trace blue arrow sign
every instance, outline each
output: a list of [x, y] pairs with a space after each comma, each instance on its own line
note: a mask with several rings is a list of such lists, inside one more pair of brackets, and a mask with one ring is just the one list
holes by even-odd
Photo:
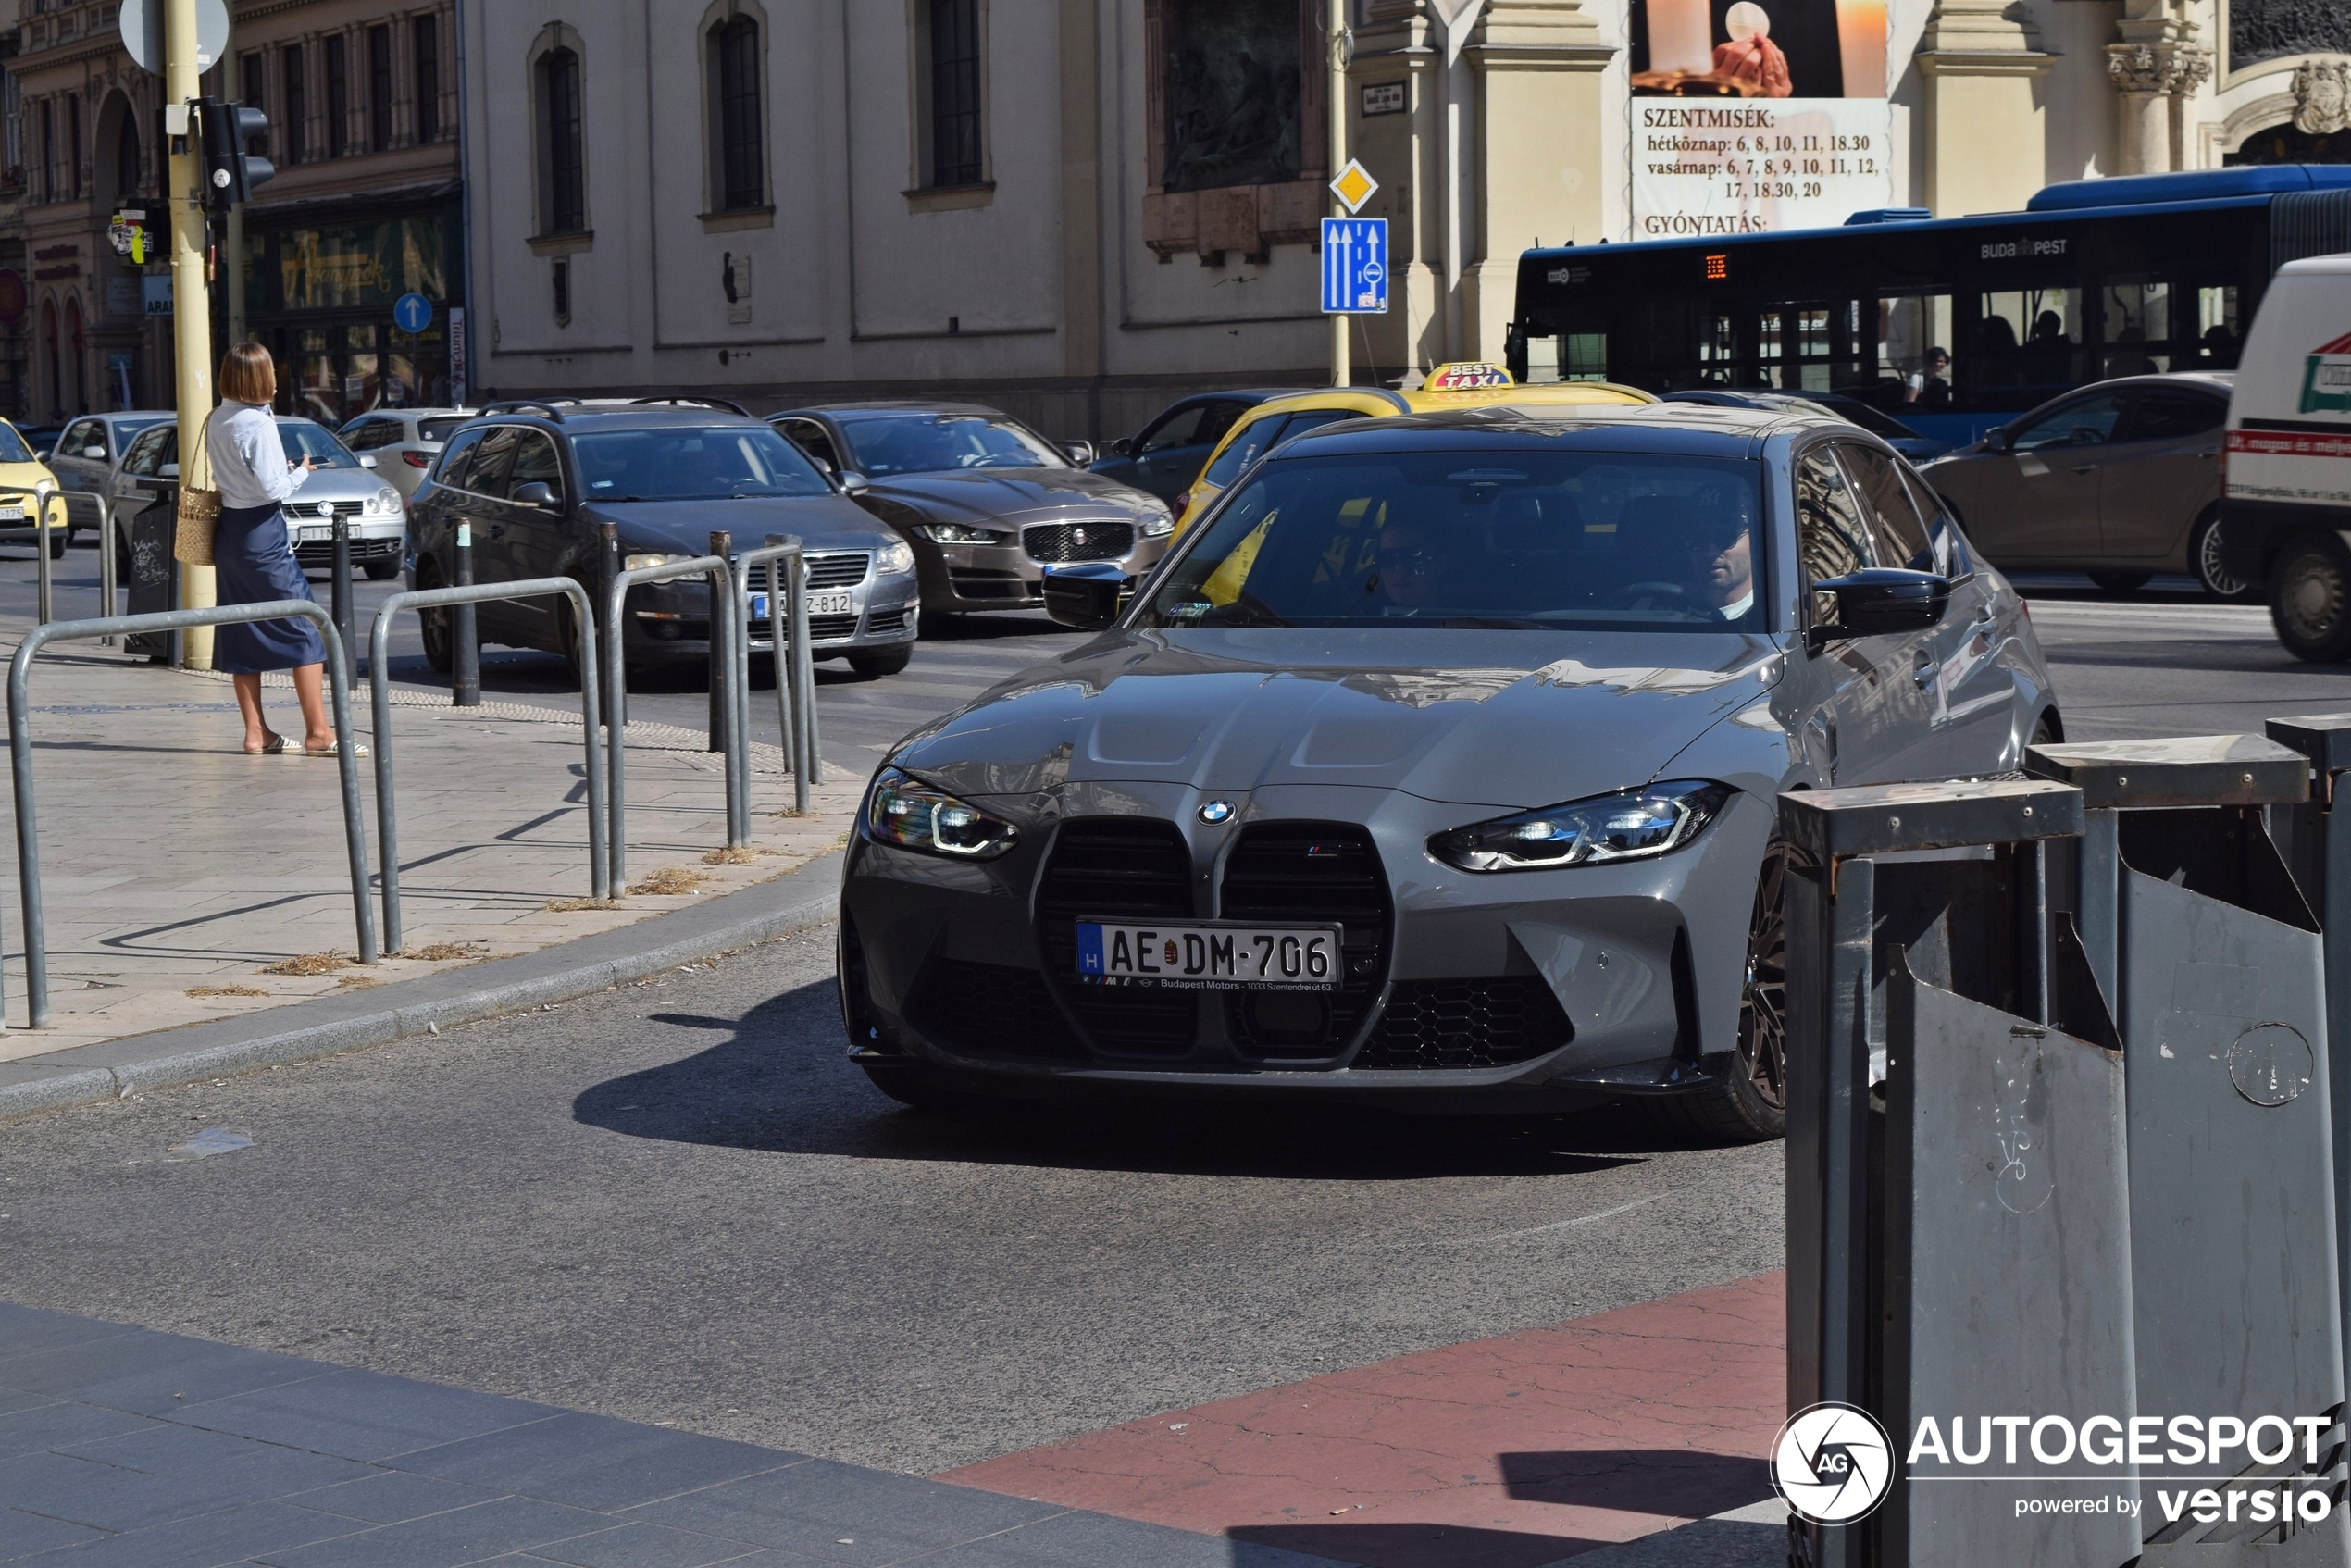
[[1323, 274], [1321, 310], [1328, 314], [1385, 314], [1388, 307], [1388, 226], [1385, 218], [1325, 218], [1321, 226]]
[[433, 317], [432, 304], [424, 295], [411, 292], [402, 295], [395, 303], [392, 313], [394, 323], [402, 332], [413, 335], [425, 331], [430, 325]]

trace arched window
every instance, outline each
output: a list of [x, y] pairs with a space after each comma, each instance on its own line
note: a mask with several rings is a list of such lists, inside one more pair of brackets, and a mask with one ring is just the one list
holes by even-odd
[[714, 107], [712, 168], [715, 211], [764, 207], [764, 131], [761, 106], [759, 28], [755, 18], [740, 14], [713, 27], [709, 35], [710, 98]]
[[538, 97], [542, 235], [579, 233], [586, 230], [580, 60], [576, 51], [561, 46], [541, 56], [535, 68]]

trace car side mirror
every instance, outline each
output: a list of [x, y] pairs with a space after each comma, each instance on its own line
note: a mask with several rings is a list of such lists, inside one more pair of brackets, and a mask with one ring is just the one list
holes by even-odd
[[515, 504], [546, 509], [555, 509], [558, 504], [551, 487], [543, 482], [534, 481], [521, 485], [513, 492], [512, 499]]
[[86, 458], [96, 459], [104, 459], [106, 455], [106, 449], [102, 445], [93, 444], [85, 447], [82, 452], [82, 455]]
[[160, 477], [171, 479], [176, 479], [180, 476], [180, 465], [176, 462], [168, 462], [160, 466], [158, 472]]
[[1998, 427], [1986, 431], [1983, 439], [1984, 447], [1987, 452], [2003, 453], [2011, 450], [2011, 435], [2006, 427]]
[[1951, 589], [1950, 581], [1936, 574], [1899, 568], [1872, 567], [1813, 584], [1813, 592], [1832, 596], [1837, 608], [1835, 624], [1811, 628], [1807, 644], [1815, 650], [1838, 639], [1923, 631], [1938, 624], [1945, 615]]
[[1097, 459], [1097, 448], [1093, 442], [1081, 440], [1073, 440], [1058, 443], [1066, 459], [1075, 467], [1085, 467]]
[[1133, 438], [1116, 438], [1111, 442], [1102, 449], [1101, 455], [1123, 456], [1133, 454]]
[[379, 459], [372, 455], [362, 455], [357, 458], [360, 465], [365, 469], [375, 469], [379, 467]]
[[853, 470], [843, 470], [836, 477], [842, 493], [853, 496], [863, 493], [870, 489], [870, 481], [863, 474]]
[[1093, 562], [1044, 567], [1042, 595], [1047, 615], [1055, 623], [1082, 630], [1102, 630], [1113, 625], [1117, 617], [1127, 581], [1124, 571], [1113, 562]]

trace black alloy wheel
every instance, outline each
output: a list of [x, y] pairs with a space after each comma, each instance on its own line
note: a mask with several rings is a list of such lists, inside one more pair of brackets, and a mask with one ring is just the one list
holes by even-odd
[[2339, 662], [2351, 656], [2351, 554], [2334, 535], [2311, 533], [2295, 541], [2282, 552], [2273, 569], [2269, 597], [2273, 628], [2282, 645], [2297, 658], [2315, 663]]
[[2260, 586], [2233, 575], [2226, 566], [2219, 507], [2216, 504], [2199, 519], [2191, 535], [2189, 556], [2192, 570], [2208, 595], [2225, 603], [2254, 603], [2261, 598]]
[[1735, 1049], [1707, 1056], [1702, 1063], [1711, 1080], [1704, 1089], [1661, 1101], [1659, 1106], [1670, 1123], [1689, 1133], [1724, 1144], [1754, 1143], [1784, 1137], [1786, 1120], [1786, 878], [1797, 863], [1793, 848], [1775, 841], [1761, 864], [1747, 949]]

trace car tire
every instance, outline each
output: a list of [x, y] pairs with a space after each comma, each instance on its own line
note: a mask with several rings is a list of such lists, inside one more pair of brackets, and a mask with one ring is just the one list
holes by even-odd
[[2275, 560], [2268, 594], [2274, 630], [2281, 644], [2296, 658], [2314, 663], [2340, 662], [2351, 656], [2351, 554], [2335, 535], [2312, 533], [2292, 541]]
[[400, 561], [396, 558], [386, 560], [367, 562], [362, 566], [367, 579], [379, 581], [391, 579], [400, 572]]
[[2217, 507], [2208, 509], [2191, 532], [2188, 554], [2191, 569], [2208, 596], [2227, 604], [2257, 603], [2262, 596], [2260, 585], [2238, 579], [2227, 570], [2221, 552], [2220, 518]]
[[[451, 673], [454, 663], [454, 630], [452, 611], [445, 607], [427, 607], [418, 612], [423, 650], [429, 668], [440, 674]], [[428, 559], [419, 563], [417, 574], [417, 588], [424, 590], [441, 586], [439, 569]]]
[[2153, 574], [2148, 572], [2099, 569], [2090, 571], [2086, 574], [2098, 589], [2107, 593], [2127, 593], [2145, 586], [2152, 578]]
[[1702, 1064], [1711, 1079], [1704, 1089], [1657, 1102], [1665, 1120], [1675, 1129], [1718, 1144], [1748, 1144], [1783, 1138], [1785, 1131], [1785, 1003], [1786, 963], [1785, 878], [1797, 864], [1792, 848], [1774, 842], [1763, 860], [1750, 924], [1735, 1049], [1707, 1056]]
[[914, 646], [911, 642], [893, 647], [866, 651], [852, 651], [847, 655], [847, 660], [852, 671], [861, 678], [875, 678], [899, 674], [908, 667]]

